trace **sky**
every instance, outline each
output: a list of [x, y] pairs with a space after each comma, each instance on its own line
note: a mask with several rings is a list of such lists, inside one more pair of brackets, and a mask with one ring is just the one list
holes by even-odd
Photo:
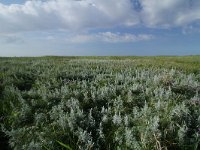
[[200, 0], [0, 0], [0, 56], [42, 56], [47, 55], [70, 56], [104, 56], [109, 55], [120, 56], [137, 55], [141, 56], [164, 55], [200, 55]]

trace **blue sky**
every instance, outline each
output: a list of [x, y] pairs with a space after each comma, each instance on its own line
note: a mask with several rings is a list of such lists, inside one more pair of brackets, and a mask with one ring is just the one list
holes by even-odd
[[200, 1], [196, 0], [120, 0], [35, 0], [30, 1], [22, 0], [0, 0], [0, 56], [30, 56], [53, 55], [140, 55], [200, 55]]

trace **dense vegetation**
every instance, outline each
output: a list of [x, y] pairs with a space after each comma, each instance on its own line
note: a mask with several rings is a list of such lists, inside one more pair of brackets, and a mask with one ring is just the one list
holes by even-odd
[[9, 144], [12, 149], [20, 150], [45, 149], [49, 150], [64, 149], [80, 149], [84, 150], [95, 149], [117, 149], [126, 150], [130, 149], [145, 150], [167, 150], [181, 149], [185, 150], [189, 149], [194, 150], [200, 149], [200, 56], [174, 57], [161, 57], [51, 57], [29, 58], [0, 58], [0, 109], [1, 137], [6, 135], [9, 140]]

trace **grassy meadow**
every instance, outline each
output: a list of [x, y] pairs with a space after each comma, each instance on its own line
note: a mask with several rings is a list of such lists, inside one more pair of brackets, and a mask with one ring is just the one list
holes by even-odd
[[3, 149], [26, 150], [66, 150], [163, 150], [196, 150], [200, 149], [200, 56], [154, 56], [150, 57], [128, 56], [74, 57], [65, 57], [47, 56], [45, 57], [18, 57], [14, 58], [4, 57], [0, 57], [0, 122], [1, 126], [0, 139], [0, 145]]

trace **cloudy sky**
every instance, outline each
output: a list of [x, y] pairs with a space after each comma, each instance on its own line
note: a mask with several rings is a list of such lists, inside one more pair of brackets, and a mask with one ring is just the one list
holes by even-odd
[[21, 0], [0, 0], [0, 56], [30, 56], [53, 55], [191, 55], [200, 54], [200, 0], [33, 0], [29, 1]]

